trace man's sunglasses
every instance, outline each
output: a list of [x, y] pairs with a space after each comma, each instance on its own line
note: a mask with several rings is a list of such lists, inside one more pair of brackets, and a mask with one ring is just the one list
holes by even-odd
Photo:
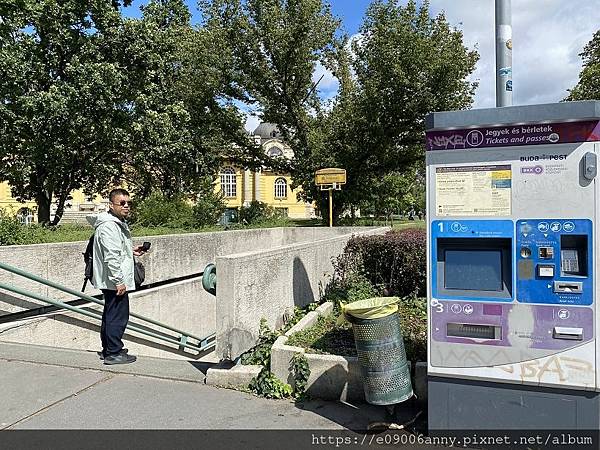
[[[122, 207], [128, 206], [132, 206], [132, 201], [121, 201], [117, 204]], [[114, 201], [113, 204], [115, 204]]]

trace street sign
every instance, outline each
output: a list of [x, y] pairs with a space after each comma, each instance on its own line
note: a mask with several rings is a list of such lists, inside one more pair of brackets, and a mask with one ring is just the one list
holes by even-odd
[[319, 189], [329, 191], [329, 226], [333, 227], [333, 198], [332, 193], [334, 189], [339, 190], [341, 189], [341, 185], [346, 184], [346, 170], [338, 168], [326, 168], [315, 171], [315, 184], [321, 188]]
[[320, 185], [346, 184], [346, 170], [338, 168], [326, 168], [315, 171], [315, 184]]

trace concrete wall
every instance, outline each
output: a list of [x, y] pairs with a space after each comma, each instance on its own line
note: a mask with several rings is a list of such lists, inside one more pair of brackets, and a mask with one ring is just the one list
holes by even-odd
[[[284, 315], [292, 313], [295, 306], [302, 307], [318, 299], [333, 275], [333, 259], [340, 254], [352, 234], [343, 234], [336, 236], [302, 243], [292, 244], [277, 248], [217, 257], [217, 290], [216, 351], [218, 356], [224, 359], [234, 359], [254, 345], [258, 337], [260, 319], [264, 317], [271, 328], [282, 326]], [[356, 234], [365, 235], [386, 233], [388, 227], [354, 230]]]
[[[304, 228], [303, 227], [247, 230], [138, 238], [135, 242], [152, 241], [152, 251], [142, 258], [146, 268], [146, 284], [165, 281], [200, 273], [209, 262], [217, 262], [217, 298], [204, 291], [198, 278], [143, 290], [131, 295], [131, 311], [165, 323], [201, 337], [217, 332], [218, 356], [241, 353], [256, 342], [261, 317], [267, 318], [271, 326], [281, 326], [283, 314], [317, 299], [332, 273], [331, 258], [339, 255], [352, 232], [361, 234], [384, 233], [388, 228]], [[83, 251], [87, 242], [0, 247], [0, 261], [77, 290], [81, 288], [83, 273]], [[96, 320], [73, 313], [62, 313], [27, 321], [0, 334], [0, 340], [94, 350], [99, 349], [99, 328]], [[166, 357], [191, 356], [178, 353], [176, 346], [148, 342], [146, 337], [126, 336], [127, 346], [137, 354]], [[15, 285], [60, 300], [77, 298], [0, 269], [0, 282]], [[47, 304], [0, 290], [0, 315], [38, 307]], [[85, 293], [98, 293], [89, 286]]]
[[[214, 262], [217, 255], [240, 252], [260, 248], [270, 248], [282, 245], [284, 233], [281, 228], [269, 229], [239, 230], [232, 231], [143, 237], [134, 239], [135, 244], [148, 240], [152, 243], [151, 251], [140, 259], [146, 267], [146, 284], [201, 273], [208, 262]], [[84, 264], [82, 254], [88, 242], [79, 242], [14, 246], [0, 246], [0, 261], [73, 289], [80, 290], [83, 282]], [[0, 269], [0, 282], [18, 286], [37, 293], [59, 299], [73, 298], [73, 296], [44, 286]], [[19, 300], [20, 296], [0, 292], [0, 315], [37, 307], [44, 304], [31, 299]], [[92, 295], [100, 293], [88, 284], [85, 292]]]
[[[146, 267], [146, 284], [158, 282], [200, 273], [208, 263], [214, 263], [217, 256], [273, 248], [296, 242], [311, 241], [325, 237], [349, 233], [360, 228], [342, 227], [338, 228], [310, 227], [276, 228], [155, 236], [134, 238], [135, 244], [147, 241], [152, 243], [151, 251], [139, 259]], [[79, 291], [83, 282], [84, 264], [82, 254], [87, 244], [86, 240], [77, 242], [12, 246], [0, 246], [0, 261], [41, 277]], [[75, 297], [0, 269], [0, 282], [18, 286], [31, 291], [60, 300], [71, 299]], [[43, 306], [45, 303], [0, 290], [0, 315]], [[100, 293], [88, 283], [86, 293], [92, 295]]]

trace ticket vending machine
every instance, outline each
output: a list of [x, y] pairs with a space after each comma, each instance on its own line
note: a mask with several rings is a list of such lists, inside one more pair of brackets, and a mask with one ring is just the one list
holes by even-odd
[[426, 139], [428, 248], [428, 409], [430, 430], [509, 429], [598, 429], [600, 425], [600, 341], [597, 337], [600, 315], [597, 310], [598, 276], [598, 223], [600, 211], [597, 164], [600, 151], [600, 101], [579, 102], [434, 113], [428, 116]]

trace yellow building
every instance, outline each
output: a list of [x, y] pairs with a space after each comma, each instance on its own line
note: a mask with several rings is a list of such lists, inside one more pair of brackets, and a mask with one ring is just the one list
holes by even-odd
[[[279, 211], [284, 215], [293, 218], [306, 219], [315, 217], [314, 204], [297, 200], [297, 195], [300, 189], [292, 190], [290, 186], [292, 180], [289, 174], [276, 173], [265, 167], [256, 171], [245, 170], [237, 168], [232, 165], [227, 165], [221, 168], [219, 182], [217, 188], [224, 194], [226, 205], [230, 212], [255, 200], [265, 203]], [[292, 149], [284, 143], [275, 125], [268, 123], [262, 123], [254, 131], [252, 136], [256, 144], [261, 145], [264, 151], [268, 156], [292, 159], [294, 155]]]
[[[71, 192], [71, 199], [66, 202], [64, 213], [60, 223], [72, 223], [76, 222], [85, 223], [85, 216], [92, 212], [98, 212], [107, 210], [108, 201], [99, 196], [91, 197], [87, 196], [80, 190]], [[0, 209], [9, 214], [14, 215], [23, 223], [28, 224], [37, 221], [37, 205], [34, 201], [20, 202], [12, 197], [10, 187], [7, 182], [0, 182]], [[51, 205], [51, 221], [54, 217], [56, 209], [56, 205]]]
[[26, 202], [18, 202], [11, 194], [11, 190], [9, 184], [6, 182], [0, 182], [0, 209], [9, 214], [17, 216], [22, 223], [28, 224], [36, 220], [37, 207], [36, 203], [32, 201]]

